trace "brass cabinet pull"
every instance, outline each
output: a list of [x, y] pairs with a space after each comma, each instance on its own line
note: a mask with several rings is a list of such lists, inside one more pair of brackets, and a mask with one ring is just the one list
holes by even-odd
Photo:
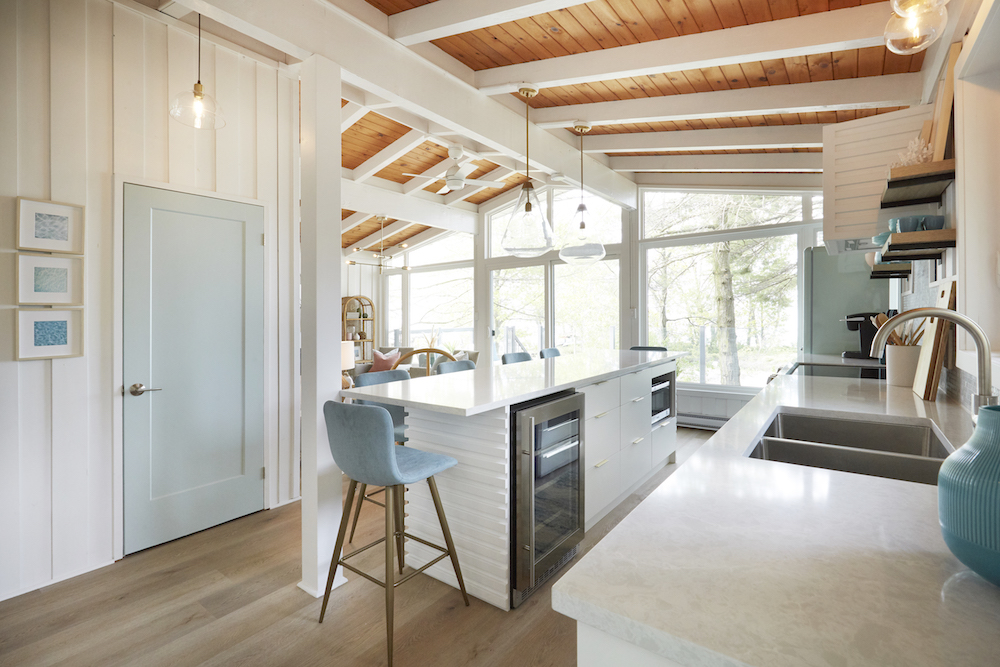
[[598, 419], [602, 418], [610, 413], [610, 411], [606, 411], [594, 416], [594, 419]]
[[644, 437], [641, 437], [637, 439], [632, 441], [633, 446], [634, 445], [640, 443], [643, 439], [644, 441]]
[[604, 460], [594, 465], [595, 468], [599, 468], [608, 463], [610, 459], [604, 459]]
[[632, 398], [632, 402], [639, 402], [643, 400], [644, 400], [645, 396], [640, 396], [640, 397], [633, 399]]

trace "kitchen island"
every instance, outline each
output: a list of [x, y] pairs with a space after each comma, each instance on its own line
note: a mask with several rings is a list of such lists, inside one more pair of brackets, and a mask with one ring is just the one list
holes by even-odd
[[578, 622], [578, 665], [791, 667], [843, 665], [847, 666], [1000, 665], [1000, 590], [969, 571], [950, 554], [939, 532], [936, 486], [747, 458], [778, 411], [828, 415], [831, 410], [848, 419], [875, 414], [883, 422], [928, 419], [957, 447], [973, 432], [970, 414], [954, 402], [923, 402], [907, 387], [890, 387], [884, 381], [820, 377], [783, 376], [776, 378], [553, 586], [553, 608]]
[[[572, 354], [508, 365], [482, 364], [475, 370], [345, 390], [342, 397], [369, 400], [406, 407], [407, 445], [457, 458], [458, 465], [436, 476], [469, 593], [502, 609], [510, 609], [511, 581], [511, 406], [572, 389], [585, 395], [583, 445], [584, 517], [589, 528], [670, 460], [676, 447], [676, 416], [651, 427], [651, 384], [653, 377], [674, 371], [679, 354], [640, 351], [588, 350]], [[440, 532], [426, 484], [407, 488], [407, 532], [440, 543]], [[420, 567], [438, 554], [413, 540], [406, 544], [407, 563]], [[457, 584], [449, 564], [438, 563], [426, 573], [453, 586]]]

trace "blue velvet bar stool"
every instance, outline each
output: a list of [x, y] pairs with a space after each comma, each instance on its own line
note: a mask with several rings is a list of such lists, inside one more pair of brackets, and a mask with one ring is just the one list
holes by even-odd
[[539, 355], [542, 359], [554, 357], [561, 356], [560, 352], [557, 348], [553, 347], [551, 348], [547, 348], [540, 350]]
[[474, 362], [466, 359], [467, 360], [448, 361], [440, 362], [436, 367], [436, 374], [444, 374], [458, 372], [468, 370], [473, 370], [477, 367]]
[[527, 352], [513, 352], [509, 353], [502, 354], [502, 362], [504, 365], [508, 364], [524, 362], [531, 360], [531, 355]]
[[[355, 378], [355, 387], [361, 387], [411, 379], [406, 370], [392, 370], [362, 373]], [[398, 406], [360, 399], [355, 399], [355, 404], [366, 405], [374, 405], [386, 409], [389, 413], [393, 422], [395, 442], [401, 444], [407, 440], [404, 434], [405, 428], [405, 410], [402, 406]], [[384, 492], [382, 488], [367, 493], [367, 485], [362, 484], [359, 491], [359, 496], [356, 507], [353, 512], [353, 519], [348, 540], [351, 544], [354, 536], [363, 502], [367, 501], [384, 508], [384, 505], [373, 497]], [[347, 510], [351, 510], [350, 505]]]
[[[385, 512], [386, 536], [341, 557], [348, 525], [348, 513], [344, 512], [339, 528], [320, 615], [319, 623], [324, 619], [337, 566], [342, 566], [382, 586], [385, 590], [388, 663], [391, 667], [393, 656], [393, 633], [394, 589], [446, 557], [450, 558], [466, 607], [470, 604], [450, 531], [440, 499], [434, 475], [456, 465], [457, 461], [451, 457], [395, 445], [393, 423], [387, 411], [377, 406], [351, 404], [329, 401], [323, 406], [331, 452], [337, 465], [350, 479], [346, 507], [351, 507], [358, 484], [385, 486]], [[445, 542], [446, 548], [406, 533], [401, 503], [404, 487], [426, 479], [429, 487]], [[403, 550], [404, 536], [443, 553], [423, 566], [396, 580], [393, 560], [398, 560], [400, 575], [404, 569]], [[348, 559], [377, 545], [385, 541], [385, 580], [381, 581], [349, 564]]]
[[638, 351], [651, 351], [666, 352], [668, 351], [666, 347], [654, 346], [632, 346], [629, 350]]

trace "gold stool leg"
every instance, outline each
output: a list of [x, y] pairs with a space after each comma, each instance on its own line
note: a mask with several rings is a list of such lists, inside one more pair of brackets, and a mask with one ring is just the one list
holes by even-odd
[[[347, 542], [352, 544], [360, 513], [365, 497], [367, 485], [362, 483], [360, 485], [360, 491], [357, 506], [354, 510], [352, 523], [350, 533]], [[353, 509], [349, 507], [348, 510]]]
[[434, 477], [430, 476], [427, 480], [434, 503], [448, 551], [466, 606], [470, 605], [469, 598], [465, 587], [453, 541], [450, 531], [443, 509]]
[[324, 598], [319, 619], [319, 623], [323, 622], [336, 572], [344, 542], [349, 518], [349, 514], [355, 495], [358, 482], [352, 479], [350, 483], [347, 497], [342, 514], [342, 519], [340, 525], [331, 563], [325, 590]]
[[394, 549], [397, 541], [392, 537], [395, 530], [395, 504], [396, 487], [389, 486], [385, 488], [385, 527], [386, 531], [385, 572], [386, 623], [388, 662], [388, 666], [392, 667], [393, 651], [394, 586]]
[[405, 563], [404, 542], [404, 532], [405, 528], [404, 513], [405, 502], [404, 497], [405, 490], [403, 485], [398, 485], [394, 495], [395, 499], [396, 529], [396, 549], [400, 575], [403, 573]]

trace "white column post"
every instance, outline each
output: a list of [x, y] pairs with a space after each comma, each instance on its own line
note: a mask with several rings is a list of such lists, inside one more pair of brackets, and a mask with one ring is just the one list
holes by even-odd
[[[341, 71], [339, 65], [316, 54], [302, 63], [301, 154], [301, 264], [302, 298], [301, 318], [302, 470], [302, 580], [298, 586], [318, 598], [323, 593], [342, 512], [341, 473], [331, 457], [322, 407], [327, 400], [338, 400], [340, 387], [341, 291], [341, 139], [339, 122], [341, 105]], [[335, 585], [347, 581], [339, 573]]]

